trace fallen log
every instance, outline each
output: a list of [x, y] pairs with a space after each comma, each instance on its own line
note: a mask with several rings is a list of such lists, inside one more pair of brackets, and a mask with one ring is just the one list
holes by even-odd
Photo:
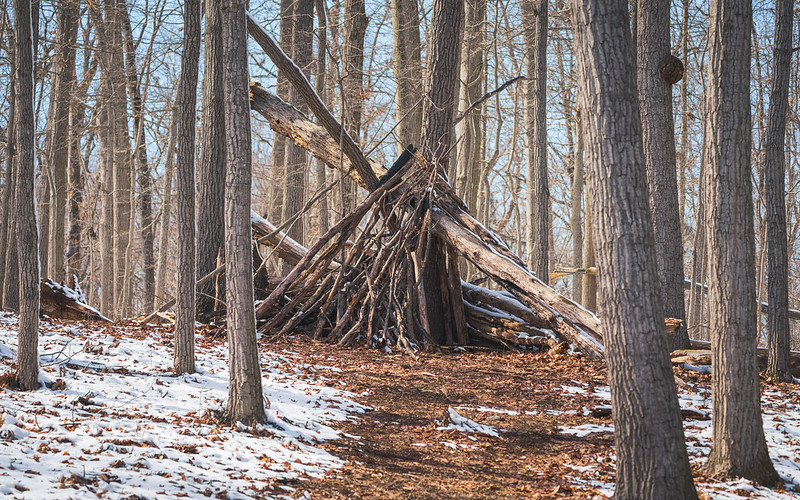
[[111, 320], [102, 315], [100, 312], [87, 304], [85, 298], [81, 292], [60, 284], [54, 282], [48, 279], [43, 279], [40, 284], [40, 313], [53, 318], [72, 320], [84, 320], [106, 322], [111, 322]]
[[[698, 366], [711, 366], [712, 362], [712, 355], [709, 342], [692, 341], [693, 346], [700, 347], [698, 348], [672, 351], [671, 355], [672, 365], [686, 364]], [[800, 352], [792, 351], [790, 357], [791, 372], [796, 377], [800, 377]], [[759, 366], [761, 370], [765, 369], [768, 355], [768, 349], [764, 348], [757, 348], [757, 355]]]

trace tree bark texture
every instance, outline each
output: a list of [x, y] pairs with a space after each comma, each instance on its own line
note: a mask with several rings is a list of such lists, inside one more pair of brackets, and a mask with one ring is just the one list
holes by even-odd
[[392, 11], [394, 71], [396, 83], [396, 90], [395, 97], [398, 145], [398, 154], [403, 151], [408, 144], [418, 145], [420, 141], [420, 134], [422, 126], [422, 90], [421, 86], [422, 78], [420, 28], [418, 6], [416, 0], [392, 0], [391, 5]]
[[706, 467], [709, 473], [744, 477], [766, 485], [776, 484], [778, 478], [769, 456], [763, 430], [756, 352], [757, 339], [753, 207], [750, 161], [751, 145], [750, 80], [752, 5], [746, 0], [722, 0], [711, 4], [710, 19], [708, 72], [705, 107], [706, 220], [708, 235], [709, 296], [712, 360], [713, 446]]
[[229, 397], [226, 414], [230, 421], [248, 424], [266, 421], [256, 335], [252, 267], [252, 235], [250, 215], [251, 193], [251, 140], [247, 45], [247, 17], [244, 0], [223, 0], [222, 6], [224, 77], [226, 148], [225, 216], [226, 292], [230, 374]]
[[788, 103], [792, 47], [792, 0], [777, 0], [775, 6], [776, 11], [774, 65], [764, 148], [765, 192], [767, 217], [768, 273], [768, 301], [770, 308], [768, 319], [768, 337], [769, 351], [767, 375], [777, 380], [791, 381], [790, 360], [790, 331], [788, 314], [788, 275], [789, 271], [785, 193], [785, 176], [786, 172], [785, 153], [786, 120]]
[[647, 189], [641, 141], [641, 130], [627, 4], [625, 0], [579, 2], [573, 1], [580, 80], [581, 112], [586, 121], [587, 182], [595, 232], [595, 250], [602, 273], [600, 277], [600, 307], [614, 414], [617, 467], [615, 498], [629, 499], [697, 498], [691, 475], [671, 366], [667, 351], [662, 303], [657, 289], [658, 277], [655, 260], [652, 255], [655, 242], [647, 201]]
[[[464, 17], [464, 6], [461, 0], [434, 0], [428, 46], [427, 68], [424, 85], [426, 98], [423, 107], [421, 146], [423, 156], [435, 164], [438, 171], [445, 176], [449, 170], [449, 160], [454, 141], [454, 130], [453, 121], [457, 107], [461, 39]], [[448, 273], [447, 256], [439, 242], [434, 238], [426, 252], [427, 260], [424, 264], [423, 281], [424, 310], [428, 321], [429, 334], [440, 343], [446, 343], [448, 327], [463, 322], [463, 318], [447, 318], [445, 314], [457, 311], [449, 306], [448, 300], [461, 300], [459, 291], [457, 298], [446, 295], [440, 279]], [[449, 266], [450, 272], [458, 272], [458, 266]]]
[[[465, 2], [465, 24], [461, 55], [459, 98], [459, 110], [465, 110], [481, 99], [485, 92], [486, 4], [486, 0], [473, 0]], [[457, 147], [457, 160], [453, 174], [454, 187], [472, 213], [476, 213], [479, 181], [483, 164], [484, 144], [484, 105], [480, 104], [473, 109], [459, 123], [457, 127], [458, 142]]]
[[529, 79], [526, 88], [526, 116], [528, 157], [527, 180], [526, 241], [528, 267], [546, 284], [549, 280], [550, 238], [550, 221], [551, 213], [547, 163], [547, 138], [546, 115], [547, 93], [547, 50], [548, 0], [524, 0], [521, 2], [526, 46], [526, 62]]
[[160, 216], [159, 249], [157, 262], [156, 285], [156, 298], [161, 301], [165, 300], [167, 281], [167, 258], [169, 251], [172, 204], [172, 184], [175, 171], [175, 165], [176, 119], [176, 113], [173, 106], [172, 112], [170, 113], [169, 136], [166, 153], [164, 180], [164, 193], [161, 204]]
[[[582, 208], [582, 201], [584, 189], [584, 146], [580, 123], [581, 119], [580, 113], [576, 111], [575, 115], [575, 125], [573, 129], [575, 137], [571, 183], [571, 195], [570, 224], [573, 241], [573, 263], [575, 267], [583, 267], [583, 246], [584, 242]], [[572, 279], [572, 298], [576, 301], [582, 301], [584, 278], [580, 275], [574, 275]]]
[[[287, 220], [302, 211], [306, 201], [307, 156], [306, 151], [287, 141], [286, 150], [286, 169], [283, 220]], [[310, 75], [312, 60], [313, 36], [313, 0], [295, 0], [292, 18], [292, 59], [308, 79]], [[290, 236], [301, 244], [305, 244], [305, 237], [304, 218], [300, 217], [287, 231]], [[293, 87], [290, 92], [290, 102], [302, 112], [307, 112], [308, 107], [302, 97]]]
[[[342, 77], [343, 126], [356, 143], [360, 142], [361, 125], [364, 97], [363, 79], [364, 51], [364, 41], [368, 20], [366, 14], [364, 0], [344, 0], [344, 27], [343, 31], [344, 41], [342, 48], [344, 71]], [[340, 185], [342, 204], [341, 203], [342, 215], [349, 214], [356, 206], [356, 186], [348, 176], [342, 176]]]
[[[284, 203], [284, 195], [286, 180], [286, 151], [289, 144], [284, 136], [276, 135], [273, 140], [272, 161], [272, 184], [270, 204], [270, 219], [277, 223], [283, 223]], [[294, 13], [295, 0], [280, 0], [280, 19], [279, 38], [280, 48], [287, 54], [292, 55], [293, 11]], [[277, 96], [288, 102], [291, 100], [291, 85], [283, 72], [279, 67], [277, 81]]]
[[153, 188], [148, 159], [144, 125], [144, 109], [136, 60], [136, 52], [130, 18], [126, 8], [122, 8], [120, 12], [122, 16], [123, 39], [125, 50], [125, 67], [133, 117], [134, 142], [135, 146], [134, 154], [136, 178], [139, 192], [137, 197], [141, 223], [143, 306], [144, 310], [150, 311], [154, 308], [155, 290], [155, 259], [154, 255], [155, 235], [155, 227], [152, 209]]
[[[224, 224], [225, 150], [225, 134], [223, 76], [222, 68], [223, 60], [220, 2], [213, 0], [205, 0], [205, 34], [204, 71], [202, 85], [202, 107], [201, 156], [197, 175], [198, 187], [197, 230], [204, 237], [197, 239], [197, 275], [204, 276], [215, 269], [219, 257], [224, 257]], [[214, 283], [210, 281], [205, 285], [197, 287], [197, 312], [202, 315], [212, 312], [216, 308], [217, 300]]]
[[[676, 174], [676, 157], [671, 85], [660, 76], [660, 64], [664, 58], [670, 55], [670, 2], [649, 1], [637, 6], [637, 79], [642, 127], [642, 141], [648, 180], [650, 205], [656, 243], [655, 253], [666, 317], [685, 319], [685, 305], [683, 285], [683, 249]], [[689, 339], [685, 325], [669, 335], [668, 349], [672, 350], [689, 348]]]
[[181, 61], [181, 72], [174, 111], [177, 115], [176, 124], [177, 217], [179, 247], [178, 258], [178, 285], [176, 313], [174, 367], [176, 373], [193, 373], [195, 369], [194, 342], [196, 309], [195, 304], [196, 258], [195, 249], [196, 228], [195, 223], [195, 140], [196, 100], [200, 46], [201, 0], [186, 0], [184, 4], [184, 43]]
[[[12, 72], [9, 87], [9, 117], [6, 129], [6, 151], [5, 174], [2, 203], [3, 219], [9, 222], [0, 225], [0, 265], [0, 308], [7, 310], [18, 310], [18, 275], [16, 253], [16, 229], [15, 219], [9, 216], [16, 211], [15, 193], [16, 189], [16, 163], [15, 159], [16, 121], [16, 73]], [[14, 40], [9, 50], [9, 64], [15, 68], [16, 62]]]
[[17, 385], [23, 390], [35, 390], [39, 385], [38, 337], [40, 297], [39, 284], [38, 236], [34, 192], [34, 158], [35, 148], [33, 31], [30, 0], [14, 0], [14, 12], [15, 22], [17, 102], [15, 109], [16, 115], [16, 208], [17, 250], [19, 261], [19, 329], [17, 359]]
[[48, 268], [44, 270], [48, 277], [57, 282], [63, 282], [65, 277], [64, 261], [65, 253], [65, 221], [67, 210], [67, 173], [69, 149], [70, 98], [75, 80], [75, 48], [79, 18], [78, 2], [74, 0], [60, 2], [57, 12], [56, 45], [54, 66], [52, 104], [51, 108], [52, 114], [48, 120], [50, 131], [50, 139], [48, 145], [48, 162], [52, 173], [53, 187], [50, 194], [49, 213], [49, 246]]
[[132, 183], [131, 178], [131, 151], [127, 112], [126, 76], [124, 70], [124, 58], [122, 16], [121, 10], [127, 8], [125, 0], [109, 0], [105, 5], [105, 31], [107, 39], [107, 47], [110, 51], [109, 57], [108, 78], [110, 86], [109, 119], [112, 134], [113, 154], [113, 179], [114, 219], [113, 237], [114, 287], [114, 317], [119, 318], [129, 315], [131, 311], [131, 293], [132, 281], [125, 281], [127, 267], [133, 265], [129, 257], [130, 227], [132, 213], [131, 200]]

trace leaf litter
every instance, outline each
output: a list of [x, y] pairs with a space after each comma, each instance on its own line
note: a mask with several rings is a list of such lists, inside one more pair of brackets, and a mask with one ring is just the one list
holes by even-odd
[[[609, 390], [604, 366], [576, 355], [457, 349], [440, 354], [418, 353], [417, 358], [360, 348], [343, 348], [298, 337], [262, 340], [260, 348], [265, 396], [270, 401], [268, 425], [253, 428], [221, 426], [214, 417], [227, 399], [227, 350], [223, 335], [200, 327], [197, 338], [198, 374], [176, 377], [171, 372], [172, 341], [169, 329], [121, 324], [110, 327], [49, 320], [42, 322], [40, 348], [44, 387], [34, 393], [3, 391], [0, 412], [0, 493], [16, 498], [337, 498], [341, 499], [470, 498], [607, 498], [613, 494], [615, 459]], [[792, 385], [761, 382], [764, 426], [773, 461], [785, 484], [773, 491], [744, 480], [709, 479], [701, 471], [711, 446], [710, 393], [710, 375], [676, 367], [676, 373], [686, 384], [678, 388], [688, 449], [699, 494], [705, 498], [800, 498], [800, 397]], [[16, 317], [0, 312], [0, 376], [11, 369], [16, 345]]]

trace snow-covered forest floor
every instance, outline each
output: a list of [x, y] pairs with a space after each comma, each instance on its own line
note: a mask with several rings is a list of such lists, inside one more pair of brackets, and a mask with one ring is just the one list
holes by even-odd
[[[0, 396], [0, 494], [15, 498], [499, 498], [603, 498], [612, 494], [614, 478], [613, 426], [608, 415], [609, 395], [603, 364], [566, 354], [500, 353], [478, 349], [412, 356], [364, 349], [344, 349], [299, 338], [262, 340], [260, 348], [269, 423], [255, 428], [229, 428], [215, 420], [227, 397], [227, 347], [220, 333], [202, 327], [197, 334], [198, 374], [177, 377], [172, 374], [171, 333], [168, 328], [126, 324], [113, 326], [44, 320], [41, 327], [40, 348], [44, 388], [29, 394], [2, 389]], [[762, 383], [764, 427], [773, 461], [785, 485], [772, 491], [743, 480], [725, 481], [704, 476], [700, 469], [709, 452], [711, 437], [709, 374], [678, 367], [675, 372], [686, 384], [679, 388], [687, 442], [698, 488], [706, 498], [800, 498], [800, 395], [794, 386]], [[16, 316], [0, 312], [0, 384], [12, 365], [16, 346]]]

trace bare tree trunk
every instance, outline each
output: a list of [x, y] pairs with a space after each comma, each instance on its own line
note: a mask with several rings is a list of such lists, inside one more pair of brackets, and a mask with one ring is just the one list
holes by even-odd
[[[342, 77], [342, 96], [343, 116], [342, 125], [357, 144], [360, 138], [364, 88], [363, 90], [364, 41], [368, 20], [366, 16], [364, 0], [344, 0], [344, 22], [342, 54], [344, 73]], [[340, 187], [343, 214], [348, 214], [355, 208], [356, 200], [356, 185], [346, 176], [342, 176]]]
[[[220, 257], [224, 258], [224, 224], [225, 148], [225, 136], [223, 75], [222, 70], [223, 60], [220, 1], [206, 0], [205, 9], [205, 42], [202, 105], [201, 157], [198, 172], [198, 187], [197, 230], [204, 237], [197, 239], [197, 274], [202, 277], [214, 270]], [[224, 289], [221, 296], [217, 296], [214, 282], [210, 280], [207, 284], [197, 287], [197, 313], [203, 315], [211, 312], [219, 306], [217, 300], [222, 300], [224, 296]]]
[[[705, 164], [701, 161], [699, 173], [697, 206], [695, 207], [697, 224], [692, 250], [692, 262], [691, 283], [694, 285], [699, 283], [704, 284], [706, 280], [708, 252], [707, 245], [707, 237], [705, 223], [705, 195]], [[690, 291], [687, 329], [692, 331], [692, 338], [703, 340], [710, 340], [708, 327], [704, 313], [704, 294], [703, 289], [696, 286], [691, 286]], [[705, 151], [705, 138], [703, 147]]]
[[[286, 156], [286, 170], [283, 220], [287, 220], [301, 212], [305, 204], [306, 197], [307, 157], [306, 151], [291, 143], [287, 143]], [[293, 22], [292, 41], [292, 59], [308, 79], [311, 73], [313, 38], [313, 16], [314, 0], [295, 0], [292, 18]], [[287, 234], [301, 244], [305, 244], [305, 220], [302, 216], [287, 230]], [[302, 112], [307, 112], [308, 108], [303, 99], [296, 90], [292, 89], [290, 93], [290, 102]], [[292, 268], [287, 264], [287, 272]]]
[[57, 282], [63, 282], [65, 277], [64, 268], [65, 244], [65, 220], [67, 209], [67, 169], [69, 150], [69, 129], [70, 99], [75, 78], [75, 48], [79, 18], [79, 6], [77, 0], [67, 0], [59, 4], [57, 15], [56, 51], [54, 65], [53, 89], [51, 110], [52, 114], [48, 120], [50, 131], [50, 139], [48, 145], [48, 162], [52, 170], [53, 188], [50, 193], [49, 214], [49, 225], [48, 266], [45, 272], [47, 276]]
[[16, 125], [17, 175], [16, 192], [17, 249], [19, 257], [19, 289], [20, 309], [16, 383], [22, 390], [36, 390], [39, 386], [38, 338], [39, 316], [39, 282], [38, 235], [36, 223], [34, 192], [34, 169], [35, 135], [33, 83], [34, 72], [33, 41], [30, 0], [14, 0], [16, 55], [16, 80], [17, 84]]
[[751, 55], [750, 30], [752, 23], [752, 5], [746, 0], [721, 0], [711, 4], [710, 17], [708, 80], [705, 105], [706, 117], [706, 223], [708, 230], [709, 293], [712, 360], [713, 447], [705, 469], [712, 475], [722, 474], [745, 477], [768, 487], [779, 480], [766, 447], [760, 407], [758, 371], [755, 360], [757, 325], [752, 188], [750, 166], [751, 126], [749, 80]]
[[[688, 87], [688, 78], [684, 77], [680, 83], [680, 102], [681, 124], [679, 148], [677, 158], [679, 162], [678, 169], [678, 186], [679, 214], [681, 225], [682, 241], [687, 241], [686, 226], [685, 222], [686, 214], [685, 206], [687, 193], [686, 188], [686, 174], [690, 167], [688, 158], [689, 154], [688, 140], [689, 126]], [[689, 20], [689, 0], [682, 0], [681, 45], [681, 56], [684, 66], [688, 65], [689, 50], [688, 52]]]
[[[656, 241], [655, 252], [666, 317], [685, 319], [683, 257], [683, 248], [676, 175], [676, 158], [671, 85], [682, 77], [683, 69], [682, 64], [670, 54], [670, 4], [666, 2], [644, 2], [638, 6], [637, 80], [643, 133], [642, 139], [648, 178], [650, 205]], [[673, 350], [690, 348], [690, 343], [686, 328], [684, 324], [669, 336], [668, 349]]]
[[[486, 38], [486, 0], [465, 1], [465, 26], [461, 54], [461, 69], [459, 100], [459, 110], [465, 110], [478, 101], [485, 94], [485, 70], [484, 66]], [[457, 129], [458, 142], [456, 168], [452, 174], [456, 191], [474, 214], [477, 209], [477, 197], [484, 150], [484, 129], [483, 124], [485, 107], [481, 104], [472, 109], [459, 123]]]
[[177, 211], [179, 248], [178, 259], [178, 288], [176, 313], [174, 367], [175, 373], [193, 373], [195, 369], [194, 342], [196, 309], [195, 300], [196, 263], [195, 258], [195, 137], [196, 103], [200, 46], [201, 0], [186, 0], [184, 4], [184, 42], [181, 60], [181, 73], [178, 85], [175, 108], [176, 116], [176, 147], [177, 193], [178, 198]]
[[[325, 0], [316, 0], [316, 8], [318, 23], [317, 35], [318, 39], [317, 43], [318, 45], [315, 88], [319, 96], [329, 105], [329, 97], [326, 86], [327, 82], [326, 76], [327, 68], [326, 62], [327, 58], [328, 43], [327, 34], [328, 29], [326, 17]], [[323, 196], [319, 201], [317, 214], [318, 222], [318, 234], [322, 235], [330, 228], [329, 219], [328, 196]], [[325, 188], [327, 182], [326, 168], [323, 161], [317, 160], [315, 164], [315, 170], [316, 188], [319, 190]]]
[[81, 213], [84, 197], [85, 181], [83, 173], [84, 164], [81, 152], [81, 137], [85, 129], [86, 99], [89, 87], [97, 71], [98, 65], [98, 56], [91, 57], [87, 54], [84, 58], [84, 67], [83, 78], [71, 98], [69, 152], [68, 170], [69, 186], [68, 236], [67, 240], [66, 263], [68, 277], [76, 276], [80, 279], [85, 275], [84, 254], [82, 245], [84, 221]]
[[[576, 131], [571, 190], [571, 200], [570, 223], [573, 241], [573, 261], [575, 267], [582, 267], [584, 263], [584, 255], [583, 250], [584, 240], [582, 214], [582, 200], [584, 188], [584, 143], [580, 125], [581, 118], [580, 113], [576, 108], [575, 119], [576, 124], [572, 129]], [[585, 275], [573, 275], [573, 286], [572, 299], [580, 302], [583, 298], [583, 283]]]
[[226, 414], [229, 421], [249, 424], [266, 421], [259, 360], [256, 339], [252, 268], [250, 203], [251, 199], [251, 145], [248, 61], [247, 54], [247, 24], [244, 0], [223, 0], [222, 9], [226, 143], [226, 189], [225, 224], [227, 317], [230, 367], [229, 397]]
[[98, 136], [100, 148], [99, 156], [102, 179], [101, 191], [102, 217], [100, 232], [100, 249], [103, 257], [101, 261], [102, 268], [101, 275], [100, 308], [103, 314], [108, 317], [117, 317], [114, 308], [114, 247], [113, 243], [115, 207], [113, 193], [114, 166], [113, 159], [113, 136], [110, 123], [108, 98], [110, 94], [108, 77], [104, 68], [103, 80], [101, 84], [101, 95], [104, 100], [98, 116]]
[[140, 88], [140, 80], [136, 62], [136, 54], [130, 19], [126, 8], [119, 10], [122, 17], [123, 38], [125, 50], [125, 68], [127, 76], [127, 85], [130, 96], [133, 115], [136, 173], [136, 178], [139, 190], [138, 204], [141, 220], [142, 255], [143, 309], [150, 312], [154, 308], [155, 290], [155, 259], [154, 255], [155, 235], [155, 227], [152, 209], [153, 188], [148, 159], [144, 128], [144, 111], [143, 100]]
[[177, 126], [176, 113], [173, 105], [169, 128], [169, 137], [166, 154], [163, 197], [161, 205], [159, 244], [159, 249], [157, 266], [156, 289], [156, 298], [161, 301], [165, 301], [166, 285], [167, 258], [169, 253], [169, 247], [172, 204], [172, 181], [174, 176], [175, 166], [175, 144], [177, 136], [176, 126]]
[[663, 308], [657, 288], [658, 276], [653, 250], [655, 244], [648, 203], [635, 75], [626, 0], [598, 0], [583, 2], [574, 0], [573, 5], [581, 90], [582, 115], [586, 120], [586, 132], [589, 197], [593, 205], [592, 220], [597, 231], [596, 249], [601, 269], [601, 310], [612, 399], [617, 459], [616, 499], [697, 498], [685, 446], [679, 406], [664, 331]]
[[[463, 1], [455, 0], [434, 0], [428, 45], [427, 68], [425, 79], [426, 98], [423, 107], [422, 148], [423, 155], [435, 164], [440, 173], [446, 176], [449, 169], [449, 157], [454, 141], [453, 121], [457, 104], [457, 78], [460, 61], [461, 36], [464, 17]], [[447, 313], [456, 311], [447, 304], [446, 300], [461, 300], [460, 291], [447, 295], [441, 286], [442, 277], [447, 275], [449, 267], [450, 272], [458, 272], [458, 265], [447, 266], [447, 257], [440, 242], [433, 238], [427, 251], [427, 260], [424, 265], [423, 285], [424, 309], [430, 335], [439, 343], [447, 342], [449, 328], [464, 322], [463, 318], [446, 318]]]
[[[596, 267], [595, 256], [594, 230], [592, 220], [592, 201], [589, 199], [587, 190], [584, 218], [584, 235], [583, 258], [583, 268], [587, 269]], [[583, 293], [581, 303], [585, 308], [593, 312], [598, 312], [597, 303], [597, 274], [586, 273], [583, 278]]]
[[776, 13], [774, 57], [774, 65], [764, 150], [765, 192], [767, 216], [768, 272], [768, 302], [770, 306], [768, 321], [768, 340], [769, 350], [767, 375], [777, 380], [791, 381], [789, 323], [787, 312], [789, 306], [788, 277], [789, 270], [785, 196], [785, 181], [786, 169], [784, 148], [785, 142], [792, 46], [793, 0], [778, 0], [775, 5]]
[[524, 32], [526, 43], [526, 62], [529, 78], [526, 95], [526, 114], [528, 145], [527, 198], [526, 228], [527, 264], [536, 276], [545, 283], [549, 283], [550, 239], [550, 197], [547, 166], [547, 131], [546, 127], [547, 75], [546, 59], [548, 15], [548, 0], [522, 0]]
[[105, 5], [105, 31], [107, 39], [107, 47], [110, 51], [109, 58], [108, 78], [110, 86], [109, 117], [109, 125], [111, 129], [113, 149], [113, 177], [114, 219], [113, 253], [114, 269], [114, 318], [126, 317], [131, 311], [130, 293], [126, 291], [132, 287], [132, 282], [125, 280], [127, 266], [133, 266], [128, 257], [130, 239], [131, 205], [131, 151], [127, 115], [127, 98], [126, 89], [127, 83], [124, 70], [124, 52], [122, 36], [122, 17], [121, 10], [127, 8], [124, 0], [109, 0]]
[[[285, 202], [284, 197], [285, 186], [287, 179], [286, 164], [287, 166], [286, 153], [289, 144], [284, 136], [276, 134], [273, 141], [272, 158], [272, 186], [270, 200], [270, 220], [277, 224], [283, 223], [284, 206]], [[295, 4], [295, 0], [280, 0], [280, 26], [279, 41], [281, 49], [291, 57], [292, 53], [293, 37], [292, 39], [294, 21], [293, 16]], [[277, 82], [277, 96], [288, 102], [290, 102], [291, 86], [283, 73], [279, 68]]]
[[[15, 219], [9, 216], [16, 211], [15, 193], [16, 189], [16, 152], [15, 148], [16, 132], [16, 72], [12, 71], [9, 86], [9, 116], [6, 129], [6, 148], [5, 177], [2, 203], [3, 211], [3, 219], [8, 223], [0, 225], [0, 270], [0, 309], [9, 310], [18, 310], [18, 281], [19, 275], [17, 267], [16, 251], [16, 226]], [[8, 55], [11, 68], [16, 67], [15, 47], [16, 43], [13, 39], [9, 41], [10, 46]], [[13, 38], [13, 33], [9, 33], [9, 38]]]
[[420, 31], [418, 6], [416, 0], [392, 0], [391, 4], [392, 10], [394, 70], [396, 85], [395, 97], [398, 145], [398, 152], [402, 152], [408, 144], [419, 144], [422, 125], [421, 83], [422, 79]]

